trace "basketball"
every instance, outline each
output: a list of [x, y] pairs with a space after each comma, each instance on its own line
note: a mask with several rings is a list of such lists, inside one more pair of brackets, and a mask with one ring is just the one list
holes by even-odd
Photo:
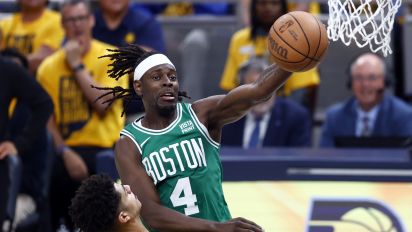
[[282, 16], [275, 21], [270, 30], [268, 38], [268, 49], [274, 61], [282, 68], [288, 71], [295, 72], [301, 72], [306, 71], [314, 67], [318, 64], [325, 54], [329, 44], [325, 25], [318, 20], [315, 16], [309, 13], [301, 11], [293, 11]]

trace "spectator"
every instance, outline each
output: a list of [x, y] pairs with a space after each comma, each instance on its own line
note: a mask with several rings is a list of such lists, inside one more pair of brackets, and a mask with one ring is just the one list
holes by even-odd
[[3, 38], [0, 45], [0, 48], [15, 48], [26, 56], [29, 62], [29, 70], [34, 74], [43, 59], [53, 53], [60, 45], [64, 37], [64, 33], [60, 24], [60, 15], [57, 13], [47, 9], [48, 0], [18, 0], [20, 11], [14, 14], [10, 17], [0, 21], [0, 30]]
[[[224, 146], [241, 146], [245, 148], [267, 147], [274, 146], [309, 146], [311, 143], [311, 121], [310, 116], [305, 108], [294, 102], [280, 97], [272, 96], [272, 98], [251, 108], [247, 115], [238, 121], [227, 125], [223, 129], [221, 143]], [[239, 73], [239, 84], [250, 84], [256, 81], [267, 66], [267, 62], [263, 60], [252, 59], [241, 67]]]
[[[307, 11], [313, 14], [318, 14], [321, 12], [321, 8], [320, 4], [315, 1], [310, 1], [309, 3], [305, 2], [292, 3], [288, 3], [288, 7], [287, 7], [289, 11]], [[241, 0], [241, 14], [244, 26], [250, 26], [250, 8], [251, 0]]]
[[130, 231], [137, 232], [147, 232], [140, 218], [141, 203], [132, 191], [131, 192], [130, 186], [114, 183], [112, 179], [106, 175], [93, 175], [84, 181], [77, 191], [75, 196], [72, 201], [69, 211], [75, 225], [83, 232], [105, 231], [122, 232]]
[[[271, 26], [276, 19], [287, 12], [287, 4], [286, 0], [252, 0], [250, 10], [251, 26], [240, 30], [232, 36], [225, 68], [220, 82], [220, 86], [223, 90], [228, 91], [234, 88], [239, 84], [237, 81], [237, 74], [240, 67], [243, 63], [252, 57], [266, 57], [270, 62], [270, 56], [267, 50], [267, 36]], [[283, 90], [285, 96], [290, 96], [298, 102], [308, 108], [311, 113], [313, 112], [315, 105], [317, 87], [320, 81], [316, 67], [306, 72], [298, 73], [294, 73], [290, 79], [286, 83]]]
[[[130, 6], [130, 0], [99, 0], [100, 8], [94, 13], [96, 20], [96, 24], [93, 29], [93, 34], [96, 39], [112, 45], [120, 47], [125, 46], [128, 44], [138, 44], [150, 50], [156, 50], [160, 52], [165, 52], [165, 45], [161, 26], [151, 14], [146, 10], [136, 7]], [[126, 114], [129, 119], [134, 119], [137, 113], [143, 112], [143, 105], [139, 102], [133, 102], [137, 106], [127, 107]], [[129, 79], [129, 85], [132, 85], [132, 79]], [[134, 91], [132, 94], [135, 95]]]
[[128, 44], [135, 44], [159, 51], [160, 52], [165, 52], [165, 45], [161, 26], [149, 12], [136, 7], [130, 6], [130, 0], [99, 0], [100, 9], [96, 10], [94, 14], [96, 19], [96, 24], [93, 29], [93, 36], [97, 39], [109, 44], [120, 47], [125, 46]]
[[[45, 148], [37, 146], [37, 144], [44, 145], [46, 123], [53, 110], [52, 102], [50, 98], [47, 94], [25, 69], [10, 59], [1, 55], [0, 58], [0, 69], [2, 72], [0, 79], [0, 162], [5, 162], [5, 157], [9, 156], [18, 155], [22, 161], [24, 167], [23, 172], [23, 181], [21, 187], [21, 192], [26, 194], [20, 195], [18, 199], [18, 206], [25, 201], [24, 207], [17, 208], [16, 217], [18, 223], [35, 210], [39, 202], [41, 188], [44, 184], [41, 177], [44, 163]], [[10, 131], [10, 120], [8, 110], [12, 98], [16, 98], [27, 106], [31, 115], [27, 122], [23, 123], [25, 127], [17, 133], [16, 131]], [[1, 191], [6, 190], [5, 185], [1, 183]]]
[[230, 3], [191, 3], [183, 1], [182, 2], [155, 4], [152, 3], [148, 4], [139, 4], [139, 6], [148, 10], [154, 14], [161, 14], [165, 16], [177, 16], [200, 15], [227, 15], [231, 10]]
[[344, 102], [336, 104], [327, 110], [325, 123], [322, 128], [322, 132], [320, 145], [324, 147], [334, 146], [334, 138], [341, 136], [379, 136], [383, 137], [392, 136], [412, 136], [412, 108], [401, 100], [385, 92], [385, 85], [388, 85], [387, 68], [385, 62], [382, 57], [372, 53], [364, 53], [355, 59], [349, 66], [349, 84], [354, 96]]
[[51, 96], [55, 107], [54, 114], [48, 124], [48, 128], [53, 138], [56, 151], [60, 156], [56, 156], [52, 174], [50, 198], [51, 198], [51, 211], [53, 226], [55, 230], [59, 221], [62, 216], [65, 222], [69, 224], [67, 209], [75, 191], [80, 186], [80, 181], [95, 173], [96, 157], [100, 154], [112, 148], [125, 121], [118, 116], [122, 111], [122, 102], [111, 104], [105, 103], [106, 97], [96, 100], [102, 92], [90, 86], [112, 86], [119, 85], [127, 88], [127, 82], [126, 78], [117, 82], [107, 76], [109, 61], [97, 58], [107, 53], [106, 49], [113, 47], [93, 39], [92, 34], [92, 29], [94, 25], [94, 17], [86, 0], [68, 0], [63, 2], [61, 7], [62, 23], [67, 39], [63, 47], [43, 62], [38, 71], [38, 80]]

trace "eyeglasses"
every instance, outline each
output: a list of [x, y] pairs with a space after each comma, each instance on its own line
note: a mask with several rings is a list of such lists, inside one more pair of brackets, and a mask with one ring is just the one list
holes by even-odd
[[78, 16], [70, 17], [63, 18], [63, 22], [67, 24], [74, 24], [78, 22], [83, 23], [88, 19], [90, 15], [88, 14], [86, 15], [82, 15]]
[[356, 76], [352, 76], [352, 80], [355, 81], [372, 81], [370, 82], [375, 81], [380, 79], [384, 79], [382, 77], [384, 76], [380, 75], [372, 75], [366, 76], [354, 75]]

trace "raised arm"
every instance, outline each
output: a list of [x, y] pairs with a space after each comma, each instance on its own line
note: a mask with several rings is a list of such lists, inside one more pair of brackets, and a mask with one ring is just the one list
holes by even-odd
[[107, 107], [110, 103], [104, 102], [112, 97], [110, 95], [102, 97], [102, 98], [96, 101], [102, 94], [102, 91], [90, 86], [103, 87], [95, 81], [89, 72], [82, 64], [81, 51], [79, 43], [72, 40], [67, 42], [64, 48], [65, 49], [66, 59], [69, 66], [72, 70], [76, 81], [79, 87], [83, 93], [87, 101], [100, 116], [104, 116], [107, 111]]
[[213, 222], [187, 216], [178, 212], [162, 206], [154, 185], [151, 179], [146, 173], [141, 161], [141, 155], [133, 142], [130, 138], [123, 136], [117, 143], [115, 147], [116, 161], [116, 165], [120, 175], [122, 183], [130, 185], [132, 190], [137, 196], [142, 203], [142, 209], [141, 214], [146, 225], [157, 231], [183, 232], [188, 231], [194, 232], [199, 231], [209, 232], [232, 231], [262, 231], [262, 229], [252, 222], [246, 220], [241, 218], [234, 219], [228, 222], [224, 223]]
[[274, 94], [277, 89], [281, 87], [291, 74], [292, 73], [288, 72], [273, 64], [264, 70], [258, 80], [251, 84], [242, 85], [230, 91], [227, 95], [215, 96], [200, 100], [194, 103], [193, 107], [201, 122], [205, 124], [210, 131], [214, 129], [219, 129], [224, 125], [230, 123], [239, 119], [253, 106], [259, 103], [267, 100]]

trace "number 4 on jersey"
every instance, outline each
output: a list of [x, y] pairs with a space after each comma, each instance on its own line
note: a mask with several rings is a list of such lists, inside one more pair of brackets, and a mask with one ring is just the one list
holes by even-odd
[[[176, 185], [170, 197], [170, 199], [174, 207], [183, 206], [181, 205], [186, 205], [185, 211], [185, 215], [189, 216], [190, 215], [194, 214], [199, 213], [199, 209], [197, 205], [195, 203], [197, 202], [197, 198], [195, 194], [193, 194], [190, 183], [189, 177], [185, 177], [178, 180]], [[182, 194], [183, 191], [183, 196]]]

